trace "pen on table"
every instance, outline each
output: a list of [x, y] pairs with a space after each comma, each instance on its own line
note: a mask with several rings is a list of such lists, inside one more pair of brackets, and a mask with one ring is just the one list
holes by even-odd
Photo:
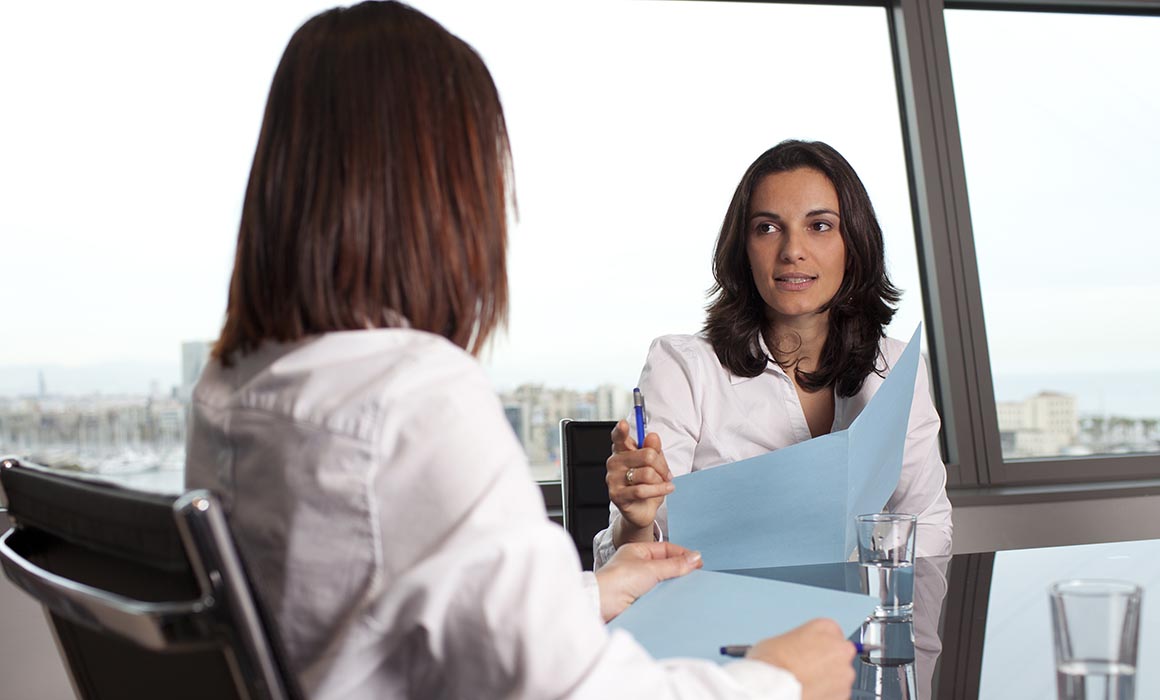
[[[750, 649], [752, 645], [728, 645], [720, 647], [720, 654], [732, 657], [744, 657]], [[852, 642], [858, 654], [862, 654], [872, 651], [878, 651], [884, 648], [880, 645], [874, 644], [864, 644], [857, 642]]]
[[639, 388], [634, 388], [633, 393], [633, 400], [637, 433], [637, 445], [638, 449], [642, 448], [645, 434], [644, 431], [644, 410], [643, 397]]

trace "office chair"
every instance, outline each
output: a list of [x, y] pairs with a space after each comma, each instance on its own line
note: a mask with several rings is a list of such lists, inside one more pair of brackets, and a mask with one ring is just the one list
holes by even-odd
[[86, 700], [193, 699], [297, 700], [302, 697], [292, 673], [286, 668], [273, 629], [266, 621], [250, 589], [219, 504], [209, 491], [194, 491], [178, 497], [145, 493], [78, 476], [68, 476], [10, 458], [0, 461], [0, 479], [13, 527], [0, 538], [0, 561], [9, 580], [44, 605], [78, 698]]
[[565, 419], [561, 421], [561, 460], [564, 526], [571, 536], [580, 556], [584, 569], [589, 570], [593, 565], [593, 537], [608, 525], [610, 504], [605, 477], [607, 460], [611, 453], [611, 434], [616, 421], [584, 421]]

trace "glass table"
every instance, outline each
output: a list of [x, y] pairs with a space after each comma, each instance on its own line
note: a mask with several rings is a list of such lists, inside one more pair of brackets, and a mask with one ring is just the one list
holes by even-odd
[[[917, 559], [915, 569], [915, 608], [912, 622], [867, 625], [851, 639], [883, 644], [883, 650], [855, 660], [856, 680], [853, 699], [883, 698], [894, 700], [1053, 700], [1056, 696], [1052, 635], [1047, 589], [1053, 581], [1072, 578], [1107, 578], [1133, 581], [1144, 588], [1141, 618], [1136, 698], [1160, 698], [1160, 581], [1160, 540], [1137, 541], [1018, 550]], [[857, 562], [748, 570], [732, 572], [849, 591], [867, 591], [865, 576]]]
[[[852, 697], [858, 700], [877, 698], [904, 700], [1051, 700], [1056, 697], [1052, 637], [1047, 588], [1054, 581], [1071, 578], [1111, 578], [1132, 581], [1143, 587], [1136, 697], [1141, 700], [1160, 697], [1160, 540], [1137, 541], [1018, 550], [917, 559], [915, 569], [915, 608], [912, 622], [865, 627], [852, 638], [884, 645], [882, 652], [855, 660], [856, 684]], [[748, 570], [731, 572], [841, 590], [866, 592], [867, 584], [863, 569], [855, 562]], [[177, 494], [183, 489], [180, 469], [93, 477], [144, 490]]]

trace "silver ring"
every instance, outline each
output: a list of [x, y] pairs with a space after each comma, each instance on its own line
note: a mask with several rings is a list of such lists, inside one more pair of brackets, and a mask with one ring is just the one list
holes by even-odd
[[635, 468], [629, 468], [626, 472], [625, 479], [626, 479], [626, 483], [630, 486], [634, 484], [634, 474]]

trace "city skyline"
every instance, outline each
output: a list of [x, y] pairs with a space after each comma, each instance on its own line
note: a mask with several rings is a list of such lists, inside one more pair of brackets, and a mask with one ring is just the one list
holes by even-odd
[[[167, 394], [182, 387], [181, 364], [179, 355], [172, 363], [144, 363], [136, 362], [106, 363], [92, 366], [40, 365], [0, 366], [0, 398], [36, 396], [42, 375], [49, 394], [69, 396], [102, 395], [134, 395]], [[995, 390], [997, 401], [1017, 401], [1027, 399], [1042, 391], [1057, 391], [1076, 395], [1081, 404], [1080, 412], [1085, 414], [1120, 415], [1142, 418], [1160, 416], [1160, 372], [1112, 371], [1102, 372], [1094, 371], [1083, 373], [1035, 373], [996, 375]], [[605, 384], [615, 384], [630, 390], [636, 383], [641, 367], [635, 367], [631, 380], [620, 382], [606, 380], [571, 384], [535, 378], [522, 382], [504, 385], [492, 380], [497, 393], [510, 392], [523, 385], [537, 384], [575, 391], [588, 391]], [[644, 352], [639, 359], [643, 367]]]
[[[41, 391], [38, 395], [20, 398], [0, 397], [0, 453], [19, 454], [50, 465], [103, 473], [180, 472], [183, 466], [188, 395], [175, 385], [167, 395], [63, 397]], [[1023, 401], [998, 403], [997, 410], [1004, 459], [1160, 452], [1160, 418], [1133, 418], [1122, 416], [1094, 416], [1078, 413], [1074, 396], [1044, 391]], [[630, 389], [607, 384], [584, 392], [529, 383], [499, 396], [512, 431], [523, 447], [533, 478], [549, 481], [559, 477], [559, 428], [561, 420], [617, 420], [628, 415], [631, 399]]]

